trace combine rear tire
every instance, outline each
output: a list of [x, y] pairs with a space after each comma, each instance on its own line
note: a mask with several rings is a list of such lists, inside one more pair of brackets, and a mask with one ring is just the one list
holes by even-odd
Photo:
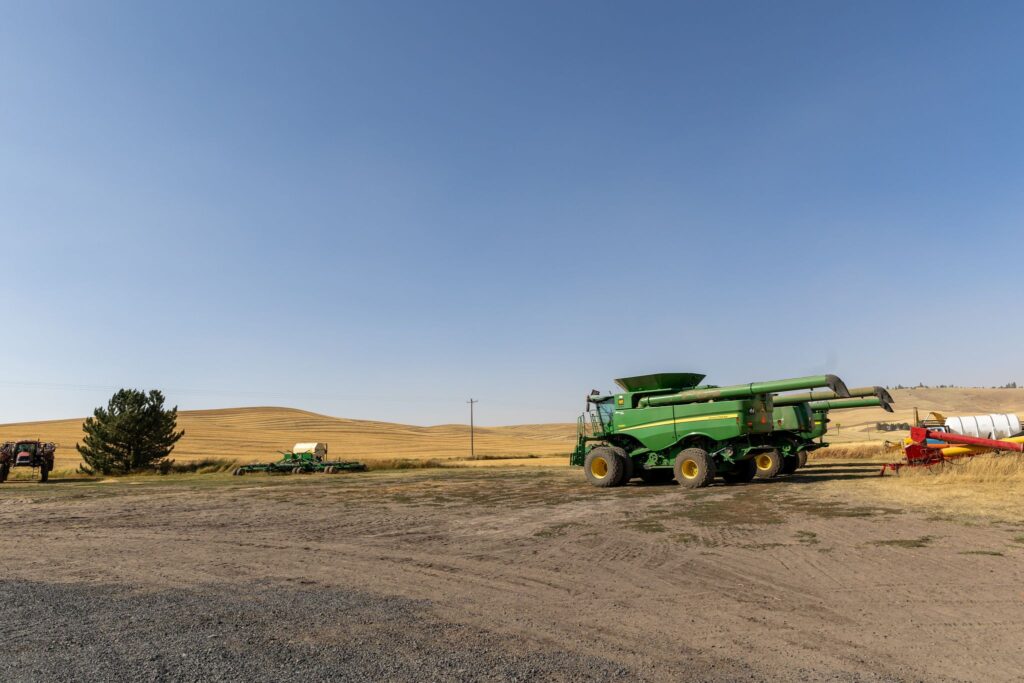
[[798, 464], [797, 469], [805, 467], [807, 463], [808, 457], [808, 451], [800, 451], [798, 454]]
[[599, 446], [591, 450], [585, 458], [584, 469], [587, 481], [594, 486], [603, 488], [617, 485], [622, 477], [624, 464], [623, 460], [615, 448]]
[[797, 455], [784, 457], [780, 473], [781, 474], [789, 475], [794, 473], [799, 468], [799, 460]]
[[639, 476], [645, 484], [662, 484], [672, 481], [673, 475], [673, 471], [667, 468], [651, 469], [645, 469], [641, 468], [639, 471]]
[[705, 450], [698, 448], [683, 449], [676, 457], [673, 469], [676, 481], [684, 488], [699, 488], [709, 485], [715, 478], [715, 463]]
[[756, 454], [753, 459], [756, 464], [756, 478], [761, 479], [770, 479], [776, 477], [779, 473], [782, 467], [783, 458], [777, 449]]
[[748, 483], [753, 480], [757, 472], [757, 466], [753, 459], [739, 461], [734, 463], [732, 471], [723, 474], [723, 478], [725, 482], [730, 484], [743, 483]]
[[5, 463], [0, 466], [0, 483], [4, 482], [8, 477], [10, 469], [9, 463]]
[[40, 482], [44, 483], [48, 481], [49, 474], [50, 470], [45, 463], [40, 467]]

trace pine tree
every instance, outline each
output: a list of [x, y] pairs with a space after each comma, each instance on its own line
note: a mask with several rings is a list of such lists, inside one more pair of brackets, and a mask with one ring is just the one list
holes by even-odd
[[144, 468], [159, 466], [173, 450], [175, 443], [184, 435], [184, 431], [176, 431], [177, 407], [164, 411], [164, 396], [159, 390], [152, 390], [148, 394], [140, 390], [120, 389], [110, 400], [106, 408], [100, 407], [83, 423], [84, 439], [81, 445], [76, 443], [76, 448], [85, 462], [84, 471], [91, 473], [122, 474]]

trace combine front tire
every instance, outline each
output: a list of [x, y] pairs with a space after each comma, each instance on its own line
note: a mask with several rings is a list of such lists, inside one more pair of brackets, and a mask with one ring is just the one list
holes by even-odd
[[680, 452], [676, 457], [673, 469], [676, 481], [685, 488], [697, 488], [709, 485], [715, 477], [715, 463], [706, 451], [699, 448], [688, 448]]
[[725, 482], [730, 484], [743, 483], [748, 483], [753, 480], [757, 472], [757, 467], [753, 458], [735, 462], [731, 471], [722, 475]]
[[756, 464], [756, 478], [761, 479], [770, 479], [776, 477], [779, 473], [782, 467], [783, 458], [777, 449], [756, 454], [753, 459]]
[[584, 462], [585, 475], [589, 483], [597, 487], [610, 487], [619, 484], [623, 474], [624, 460], [616, 451], [621, 450], [603, 446], [598, 446], [591, 450], [587, 455]]

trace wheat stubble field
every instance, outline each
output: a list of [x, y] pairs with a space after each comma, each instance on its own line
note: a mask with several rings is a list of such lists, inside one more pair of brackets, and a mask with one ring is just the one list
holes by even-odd
[[[0, 566], [0, 620], [10, 638], [0, 665], [1, 680], [146, 680], [739, 681], [1006, 681], [1019, 679], [1024, 657], [1019, 638], [1024, 622], [1024, 475], [1009, 459], [936, 475], [878, 478], [876, 465], [863, 459], [816, 458], [796, 475], [767, 482], [684, 491], [671, 484], [596, 490], [564, 464], [571, 425], [487, 429], [493, 455], [558, 454], [560, 466], [537, 466], [540, 460], [493, 461], [489, 468], [446, 467], [326, 476], [155, 475], [114, 479], [59, 478], [47, 485], [20, 480], [0, 486]], [[182, 424], [192, 432], [176, 457], [208, 457], [214, 443], [230, 458], [311, 437], [350, 446], [357, 457], [457, 458], [464, 427], [415, 428], [341, 420], [275, 408], [183, 413]], [[934, 409], [963, 413], [948, 396], [938, 395]]]
[[[446, 425], [425, 427], [331, 417], [297, 409], [274, 407], [254, 407], [217, 410], [180, 411], [179, 427], [187, 433], [176, 447], [172, 457], [181, 462], [210, 458], [253, 462], [279, 459], [278, 452], [291, 448], [294, 443], [306, 441], [327, 441], [333, 458], [354, 458], [370, 462], [400, 458], [452, 460], [466, 459], [469, 455], [469, 427], [465, 425]], [[475, 431], [477, 455], [507, 457], [566, 456], [574, 444], [575, 425], [547, 424], [504, 427], [477, 427]], [[73, 446], [83, 438], [81, 430], [82, 419], [0, 425], [0, 439], [37, 438], [58, 442], [57, 468], [76, 468], [80, 460]]]

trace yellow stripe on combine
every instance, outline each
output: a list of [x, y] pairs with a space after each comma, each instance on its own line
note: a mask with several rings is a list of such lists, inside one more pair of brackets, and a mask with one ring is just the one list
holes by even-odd
[[735, 418], [737, 413], [731, 413], [727, 414], [723, 414], [700, 416], [665, 420], [618, 429], [617, 432], [622, 432], [674, 424]]

